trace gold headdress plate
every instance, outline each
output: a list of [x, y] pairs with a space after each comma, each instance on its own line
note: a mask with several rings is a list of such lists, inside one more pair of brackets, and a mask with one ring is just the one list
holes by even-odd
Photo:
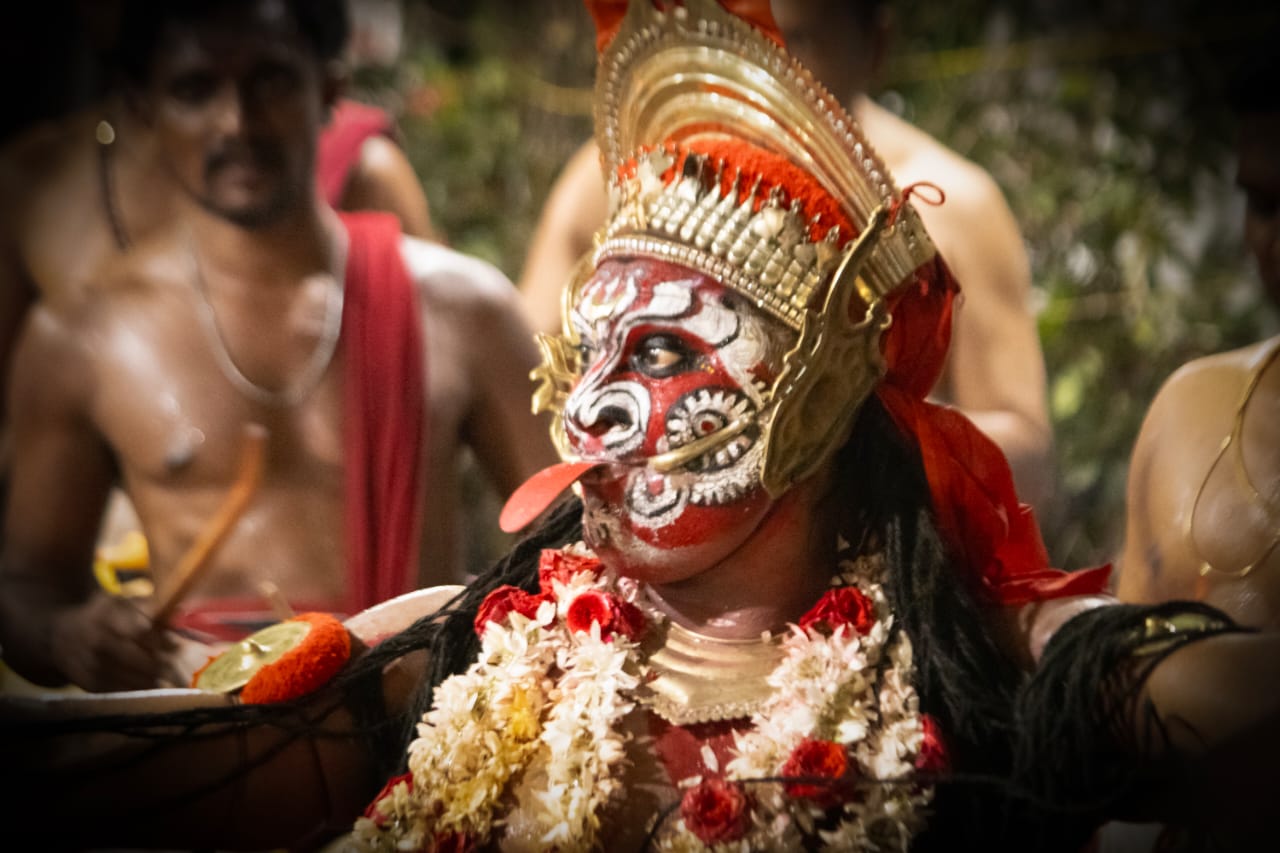
[[757, 178], [745, 192], [741, 192], [742, 175], [738, 170], [726, 188], [724, 171], [729, 167], [700, 154], [689, 154], [683, 162], [682, 175], [666, 184], [660, 176], [676, 161], [667, 149], [657, 149], [640, 157], [634, 179], [621, 179], [613, 184], [614, 212], [601, 234], [594, 258], [596, 264], [610, 257], [643, 256], [656, 257], [701, 270], [741, 294], [797, 332], [815, 293], [835, 269], [842, 254], [840, 225], [833, 225], [820, 240], [811, 240], [811, 227], [798, 200], [787, 203], [782, 188], [776, 186], [762, 199]]

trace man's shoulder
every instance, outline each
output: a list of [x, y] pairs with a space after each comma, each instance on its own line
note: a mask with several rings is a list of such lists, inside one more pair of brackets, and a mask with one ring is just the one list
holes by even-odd
[[985, 215], [995, 211], [1012, 216], [1007, 200], [993, 176], [983, 167], [922, 132], [926, 141], [921, 143], [912, 158], [906, 180], [900, 180], [901, 187], [918, 180], [935, 184], [945, 193], [946, 201], [936, 209], [941, 213], [968, 217], [978, 213]]
[[[876, 105], [870, 105], [876, 117], [870, 126], [880, 132], [882, 155], [899, 189], [904, 190], [916, 183], [927, 185], [914, 191], [913, 203], [932, 239], [964, 284], [980, 286], [989, 276], [976, 276], [972, 268], [990, 270], [997, 259], [1005, 258], [1012, 275], [1020, 276], [1025, 254], [1021, 232], [1006, 198], [993, 176], [983, 167], [950, 148], [920, 128]], [[941, 191], [942, 203], [937, 203], [937, 193], [928, 189], [929, 184]]]
[[1212, 389], [1242, 392], [1248, 379], [1280, 342], [1280, 338], [1273, 338], [1240, 348], [1213, 354], [1194, 359], [1182, 365], [1166, 379], [1156, 396], [1156, 402], [1166, 406], [1195, 406], [1197, 398], [1202, 400], [1205, 392]]
[[[91, 139], [93, 131], [84, 115], [78, 113], [60, 119], [40, 121], [24, 129], [0, 146], [0, 163], [8, 170], [17, 168], [34, 169], [38, 172], [49, 166], [56, 165], [75, 153], [89, 149], [86, 140]], [[33, 181], [43, 177], [40, 173], [28, 176]]]
[[1174, 448], [1201, 444], [1206, 436], [1220, 438], [1229, 428], [1245, 388], [1261, 361], [1280, 340], [1273, 339], [1241, 348], [1198, 358], [1183, 364], [1165, 380], [1151, 401], [1139, 437], [1135, 455], [1167, 452]]
[[83, 182], [83, 167], [89, 160], [93, 129], [85, 115], [75, 114], [59, 120], [44, 121], [26, 129], [0, 147], [0, 191], [5, 199], [6, 210], [10, 216], [22, 217], [28, 215], [43, 197], [62, 194], [64, 183], [77, 185]]
[[56, 314], [64, 324], [83, 333], [107, 330], [122, 321], [154, 315], [155, 302], [161, 295], [191, 285], [186, 272], [191, 269], [189, 255], [184, 246], [175, 242], [167, 232], [158, 232], [146, 236], [125, 253], [116, 253], [102, 258], [93, 268], [91, 286], [47, 295], [40, 301], [45, 309]]
[[507, 302], [515, 297], [515, 289], [509, 278], [491, 263], [440, 244], [402, 235], [400, 243], [402, 257], [410, 276], [425, 297], [459, 304]]
[[996, 204], [1007, 207], [1004, 196], [996, 181], [986, 169], [948, 146], [926, 131], [869, 100], [860, 110], [872, 143], [880, 153], [900, 189], [919, 181], [935, 184], [946, 194], [946, 201], [938, 210], [962, 208], [971, 210]]
[[13, 370], [15, 400], [22, 406], [32, 406], [40, 410], [39, 400], [87, 399], [89, 391], [93, 351], [100, 336], [99, 331], [104, 324], [104, 313], [95, 309], [85, 300], [70, 304], [56, 304], [46, 300], [38, 300], [30, 310], [14, 353]]

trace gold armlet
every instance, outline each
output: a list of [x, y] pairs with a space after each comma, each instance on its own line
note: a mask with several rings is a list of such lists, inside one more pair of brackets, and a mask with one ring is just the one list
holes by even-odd
[[1135, 646], [1130, 654], [1136, 658], [1164, 653], [1174, 647], [1199, 639], [1236, 629], [1236, 625], [1224, 616], [1200, 611], [1185, 611], [1166, 615], [1148, 615], [1140, 629], [1135, 630]]

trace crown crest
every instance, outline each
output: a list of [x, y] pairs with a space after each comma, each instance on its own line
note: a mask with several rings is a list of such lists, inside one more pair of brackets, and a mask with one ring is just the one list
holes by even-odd
[[[841, 249], [867, 226], [876, 208], [901, 209], [884, 227], [862, 269], [863, 278], [877, 296], [889, 292], [936, 253], [911, 205], [903, 205], [887, 171], [847, 112], [803, 66], [772, 41], [712, 0], [687, 0], [663, 10], [648, 2], [630, 2], [617, 34], [601, 56], [596, 91], [596, 126], [605, 174], [611, 178], [611, 218], [597, 238], [596, 260], [635, 253], [680, 262], [716, 277], [795, 330], [838, 263]], [[786, 177], [753, 172], [761, 158], [717, 160], [698, 150], [726, 137], [770, 153], [788, 164]], [[836, 208], [824, 214], [810, 208], [819, 196]], [[807, 193], [796, 192], [799, 176], [812, 187]]]

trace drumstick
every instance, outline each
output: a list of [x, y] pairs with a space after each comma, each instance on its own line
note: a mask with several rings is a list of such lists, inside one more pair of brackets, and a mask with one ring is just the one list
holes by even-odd
[[165, 626], [175, 610], [211, 562], [211, 557], [245, 509], [260, 483], [264, 465], [267, 430], [261, 424], [247, 423], [243, 430], [240, 455], [235, 479], [217, 512], [180, 559], [164, 590], [158, 597], [159, 605], [152, 620], [156, 627]]

